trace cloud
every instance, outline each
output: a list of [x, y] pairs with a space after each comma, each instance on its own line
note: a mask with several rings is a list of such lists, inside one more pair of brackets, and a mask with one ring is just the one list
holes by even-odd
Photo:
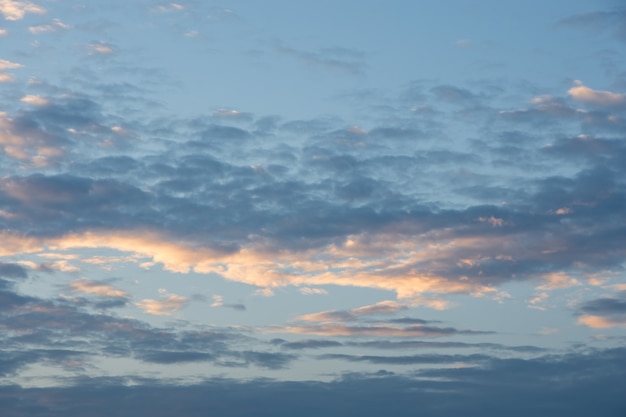
[[581, 285], [579, 281], [571, 277], [567, 274], [562, 272], [553, 272], [555, 273], [543, 274], [542, 279], [546, 282], [537, 288], [539, 290], [550, 290], [566, 288]]
[[185, 9], [185, 6], [179, 3], [172, 2], [172, 3], [160, 5], [150, 8], [154, 12], [159, 12], [164, 13], [181, 11]]
[[51, 23], [43, 25], [34, 26], [30, 26], [28, 29], [32, 34], [37, 35], [42, 33], [51, 32], [55, 32], [59, 30], [66, 30], [70, 28], [70, 26], [64, 23], [58, 19], [54, 19]]
[[234, 310], [241, 311], [246, 311], [246, 309], [245, 305], [239, 303], [233, 304], [227, 304], [223, 303], [223, 296], [219, 295], [213, 295], [213, 302], [210, 307], [219, 307], [230, 308]]
[[304, 51], [282, 45], [278, 45], [275, 49], [279, 54], [293, 58], [305, 64], [328, 69], [336, 73], [358, 75], [363, 74], [367, 66], [363, 61], [364, 55], [360, 52], [343, 48], [332, 48], [322, 49], [316, 52]]
[[88, 50], [89, 48], [90, 53], [95, 54], [108, 55], [113, 53], [117, 49], [112, 45], [111, 44], [104, 42], [93, 42], [88, 45]]
[[15, 81], [15, 77], [13, 75], [1, 72], [0, 73], [0, 83], [6, 83], [13, 82]]
[[266, 332], [275, 333], [308, 334], [322, 336], [336, 336], [345, 337], [349, 336], [400, 337], [439, 337], [460, 334], [470, 335], [475, 334], [486, 334], [491, 332], [481, 332], [462, 330], [446, 327], [433, 326], [431, 321], [406, 317], [381, 320], [382, 319], [373, 320], [369, 318], [392, 315], [408, 309], [406, 305], [393, 301], [383, 301], [375, 304], [347, 310], [335, 310], [297, 316], [293, 324], [282, 326], [274, 326], [266, 328]]
[[340, 347], [344, 345], [340, 342], [329, 340], [325, 340], [309, 339], [300, 341], [292, 342], [288, 342], [284, 340], [280, 339], [274, 339], [274, 342], [280, 345], [280, 348], [293, 350], [314, 349], [327, 348]]
[[4, 15], [5, 19], [11, 21], [19, 20], [23, 18], [25, 14], [29, 13], [42, 14], [46, 12], [45, 9], [35, 4], [31, 3], [27, 1], [11, 0], [0, 0], [0, 13]]
[[299, 289], [299, 293], [306, 295], [327, 295], [328, 293], [329, 292], [324, 289], [320, 288], [316, 288], [304, 287]]
[[6, 60], [0, 59], [0, 70], [10, 69], [14, 69], [22, 67], [22, 65], [18, 63], [13, 62]]
[[35, 95], [26, 95], [20, 99], [20, 101], [29, 104], [36, 106], [44, 106], [50, 104], [50, 102], [46, 99], [42, 97]]
[[486, 361], [491, 357], [482, 354], [464, 355], [443, 355], [439, 354], [423, 355], [399, 356], [385, 356], [363, 355], [327, 354], [317, 356], [317, 358], [323, 360], [341, 360], [353, 362], [366, 362], [375, 364], [396, 365], [433, 364], [472, 364], [473, 367], [478, 363]]
[[338, 311], [330, 311], [303, 315], [296, 318], [295, 320], [307, 322], [326, 322], [349, 321], [356, 320], [364, 316], [375, 315], [385, 315], [394, 314], [399, 311], [406, 310], [407, 306], [394, 301], [383, 301], [372, 305], [360, 307], [348, 310]]
[[187, 298], [176, 294], [172, 294], [160, 300], [146, 299], [136, 302], [135, 305], [147, 314], [154, 315], [171, 315], [181, 310], [187, 304], [188, 300]]
[[312, 325], [291, 325], [271, 327], [265, 329], [266, 332], [292, 334], [305, 334], [321, 336], [358, 337], [365, 336], [384, 337], [438, 337], [449, 336], [459, 334], [468, 335], [477, 334], [487, 334], [491, 332], [464, 330], [459, 330], [449, 327], [425, 326], [421, 325], [407, 326], [403, 326], [385, 325], [387, 324], [362, 326], [356, 325], [330, 324], [316, 324]]
[[612, 32], [612, 35], [623, 41], [626, 40], [626, 12], [622, 9], [607, 11], [593, 11], [577, 14], [561, 20], [558, 23], [559, 26], [579, 28], [598, 33], [607, 32]]
[[568, 91], [568, 95], [574, 100], [593, 105], [609, 107], [622, 106], [626, 104], [626, 94], [616, 93], [605, 91], [594, 90], [586, 86], [580, 81], [575, 81], [574, 86]]
[[[6, 60], [0, 59], [0, 83], [7, 82], [13, 82], [15, 79], [13, 75], [5, 72], [2, 70], [9, 69], [14, 69], [22, 67], [22, 65], [17, 63]], [[6, 115], [6, 113], [0, 111], [0, 117]]]
[[578, 323], [594, 328], [599, 328], [622, 327], [626, 326], [626, 292], [620, 292], [616, 298], [600, 298], [582, 303], [578, 308]]
[[[558, 414], [574, 417], [585, 417], [591, 414], [606, 416], [619, 415], [626, 409], [626, 405], [619, 389], [626, 367], [624, 348], [520, 360], [516, 359], [486, 360], [474, 367], [443, 368], [434, 363], [434, 369], [410, 375], [398, 375], [384, 369], [373, 373], [349, 373], [327, 382], [311, 381], [278, 381], [265, 378], [242, 381], [225, 378], [215, 378], [184, 385], [148, 378], [76, 378], [70, 385], [39, 388], [25, 388], [5, 384], [0, 390], [0, 402], [11, 409], [15, 416], [77, 417], [86, 415], [104, 417], [121, 408], [143, 415], [159, 415], [176, 412], [192, 417], [215, 413], [225, 417], [248, 415], [287, 417], [308, 410], [310, 415], [331, 415], [335, 413], [372, 417], [387, 413], [396, 416], [418, 408], [424, 417], [478, 416], [495, 412], [515, 417]], [[599, 412], [598, 400], [602, 400]]]
[[81, 280], [72, 282], [68, 285], [75, 291], [95, 295], [103, 297], [124, 298], [128, 297], [127, 293], [121, 290], [115, 288], [109, 285], [100, 283], [92, 280], [86, 279], [81, 279]]

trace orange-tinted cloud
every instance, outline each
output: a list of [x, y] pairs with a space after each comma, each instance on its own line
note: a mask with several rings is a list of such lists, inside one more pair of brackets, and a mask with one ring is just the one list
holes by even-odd
[[179, 311], [187, 304], [188, 300], [187, 298], [176, 294], [172, 294], [161, 300], [145, 299], [134, 304], [139, 308], [145, 311], [145, 313], [153, 315], [171, 315]]
[[575, 100], [590, 104], [593, 104], [603, 106], [613, 106], [626, 104], [626, 95], [624, 94], [615, 93], [608, 91], [604, 91], [594, 90], [583, 85], [581, 81], [576, 81], [574, 86], [568, 92], [569, 96]]
[[42, 7], [27, 1], [13, 0], [0, 0], [0, 13], [4, 16], [6, 20], [13, 21], [22, 19], [26, 13], [30, 13], [41, 14], [45, 13], [45, 9]]
[[86, 279], [81, 279], [83, 280], [76, 281], [69, 284], [71, 288], [75, 291], [106, 297], [127, 298], [128, 294], [121, 290], [115, 288], [109, 285], [104, 284], [94, 281]]
[[626, 317], [619, 318], [615, 318], [605, 317], [593, 315], [583, 315], [578, 318], [578, 323], [593, 328], [599, 328], [622, 327], [626, 327]]

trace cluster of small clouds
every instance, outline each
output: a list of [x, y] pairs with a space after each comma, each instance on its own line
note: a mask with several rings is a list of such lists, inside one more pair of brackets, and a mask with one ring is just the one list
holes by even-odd
[[28, 1], [14, 0], [0, 0], [0, 12], [4, 17], [5, 19], [10, 21], [21, 20], [27, 13], [42, 14], [46, 13], [46, 9], [40, 6], [35, 4]]
[[360, 337], [382, 337], [406, 338], [439, 337], [461, 335], [472, 335], [489, 334], [490, 332], [481, 331], [461, 330], [449, 327], [440, 327], [427, 320], [407, 317], [393, 319], [381, 320], [380, 316], [394, 315], [400, 311], [407, 310], [409, 306], [393, 301], [384, 301], [372, 305], [364, 306], [348, 310], [335, 310], [309, 314], [297, 317], [294, 322], [285, 326], [268, 328], [266, 331], [277, 333], [294, 334], [304, 334], [321, 336]]
[[[55, 298], [45, 299], [21, 294], [17, 286], [29, 277], [28, 268], [18, 264], [0, 263], [0, 297], [3, 301], [0, 311], [0, 327], [3, 332], [3, 352], [13, 359], [0, 361], [0, 375], [4, 377], [14, 376], [25, 367], [36, 363], [63, 368], [72, 373], [82, 373], [87, 369], [93, 369], [95, 359], [100, 355], [113, 359], [123, 357], [147, 363], [162, 364], [204, 362], [226, 367], [245, 367], [253, 365], [279, 370], [296, 357], [292, 354], [277, 352], [271, 346], [240, 333], [222, 329], [173, 329], [155, 328], [144, 322], [129, 318], [120, 318], [107, 312], [112, 308], [121, 306], [130, 300], [129, 294], [107, 283], [84, 279], [71, 282], [68, 287], [72, 292], [72, 296], [62, 294]], [[136, 304], [150, 314], [159, 315], [168, 314], [180, 308], [186, 300], [182, 297], [172, 294], [166, 294], [162, 300], [142, 300]], [[257, 351], [251, 347], [252, 341], [261, 350]], [[88, 345], [83, 342], [84, 338], [90, 339]]]
[[[326, 120], [279, 122], [234, 109], [219, 109], [203, 121], [175, 122], [160, 130], [159, 136], [176, 135], [180, 126], [184, 126], [186, 141], [160, 140], [156, 156], [140, 157], [142, 142], [134, 142], [133, 156], [108, 156], [104, 142], [129, 142], [120, 132], [120, 117], [109, 121], [96, 97], [66, 93], [59, 99], [31, 93], [20, 98], [29, 107], [1, 116], [0, 144], [8, 167], [16, 163], [29, 175], [9, 174], [0, 179], [0, 194], [5, 204], [3, 211], [5, 255], [86, 248], [108, 248], [130, 254], [147, 268], [159, 264], [171, 272], [213, 273], [269, 292], [284, 285], [298, 286], [303, 294], [323, 294], [325, 285], [357, 286], [393, 291], [407, 303], [442, 309], [449, 307], [446, 294], [466, 294], [503, 300], [509, 296], [498, 287], [510, 281], [538, 282], [530, 307], [541, 308], [550, 291], [584, 284], [586, 275], [609, 275], [622, 263], [623, 243], [607, 234], [621, 223], [616, 210], [625, 197], [621, 184], [626, 150], [622, 142], [612, 137], [625, 111], [623, 93], [591, 89], [577, 80], [564, 97], [536, 96], [528, 101], [530, 108], [504, 111], [489, 107], [485, 96], [456, 86], [434, 86], [429, 89], [433, 102], [482, 109], [493, 126], [490, 145], [475, 140], [475, 157], [490, 162], [484, 170], [461, 152], [438, 150], [425, 133], [411, 124], [370, 128], [340, 127]], [[510, 151], [508, 132], [518, 123], [542, 124], [551, 119], [567, 122], [568, 129], [581, 124], [589, 133], [561, 136], [548, 147], [530, 139]], [[532, 158], [546, 170], [557, 159], [571, 170], [529, 179], [522, 173], [507, 180], [497, 175], [500, 164]], [[140, 306], [158, 315], [180, 310], [186, 300], [171, 297], [163, 300], [148, 300]], [[458, 164], [481, 173], [450, 189], [450, 168]], [[464, 206], [456, 207], [445, 199], [458, 195], [465, 199]], [[99, 145], [87, 151], [85, 137], [93, 137]], [[87, 164], [77, 158], [87, 152], [96, 156]], [[288, 144], [281, 138], [297, 134], [299, 143]], [[438, 187], [438, 194], [422, 195], [424, 188]], [[47, 173], [64, 166], [72, 168], [62, 174]], [[17, 64], [3, 61], [4, 68], [15, 68]], [[598, 132], [588, 130], [589, 118]], [[421, 181], [407, 183], [407, 175]], [[602, 242], [590, 247], [585, 241]], [[151, 136], [148, 128], [140, 135]], [[577, 102], [588, 108], [574, 108]]]

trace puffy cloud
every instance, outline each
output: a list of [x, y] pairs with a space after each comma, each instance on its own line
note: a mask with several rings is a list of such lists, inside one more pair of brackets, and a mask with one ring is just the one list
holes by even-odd
[[108, 43], [104, 42], [94, 42], [88, 45], [89, 53], [106, 55], [114, 53], [116, 48], [112, 45]]
[[579, 281], [571, 277], [567, 274], [562, 272], [553, 272], [555, 273], [543, 274], [541, 279], [545, 280], [545, 284], [543, 284], [536, 289], [543, 290], [551, 290], [571, 287], [581, 285]]
[[145, 299], [137, 302], [134, 304], [145, 312], [145, 313], [153, 315], [171, 315], [181, 310], [188, 303], [188, 298], [175, 294], [171, 294], [161, 300]]
[[42, 7], [27, 1], [15, 0], [0, 0], [0, 13], [4, 15], [5, 19], [10, 21], [19, 20], [23, 18], [25, 14], [29, 13], [42, 14], [47, 11]]
[[626, 94], [616, 93], [608, 91], [604, 91], [594, 90], [586, 86], [580, 81], [576, 81], [573, 87], [568, 90], [569, 96], [573, 99], [584, 103], [607, 107], [620, 106], [626, 104]]
[[26, 95], [20, 99], [20, 101], [29, 104], [36, 106], [44, 106], [50, 104], [49, 100], [46, 99], [42, 97], [35, 95]]
[[[13, 82], [15, 79], [13, 75], [5, 72], [2, 70], [10, 69], [14, 69], [22, 67], [21, 64], [6, 60], [0, 59], [0, 83], [7, 82]], [[0, 112], [0, 117], [6, 116], [6, 113]]]

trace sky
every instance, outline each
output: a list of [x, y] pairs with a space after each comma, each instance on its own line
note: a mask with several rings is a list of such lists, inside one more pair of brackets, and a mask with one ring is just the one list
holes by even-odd
[[107, 0], [0, 0], [0, 413], [3, 417], [40, 416], [381, 416], [626, 416], [626, 9], [621, 1], [599, 0], [296, 1], [278, 0]]

